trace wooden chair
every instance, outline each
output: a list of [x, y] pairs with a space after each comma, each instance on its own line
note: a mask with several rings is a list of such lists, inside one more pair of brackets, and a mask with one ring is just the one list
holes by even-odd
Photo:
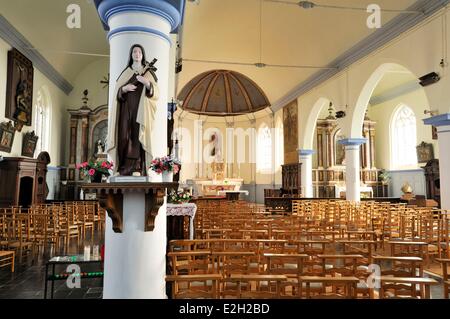
[[221, 291], [222, 297], [232, 296], [232, 298], [245, 299], [277, 299], [281, 298], [281, 283], [287, 280], [287, 277], [283, 275], [255, 275], [233, 274], [229, 277], [221, 279], [224, 284], [228, 283], [232, 283], [236, 284], [236, 290], [232, 291]]
[[[265, 266], [265, 270], [267, 274], [278, 275], [285, 275], [288, 279], [281, 283], [281, 296], [284, 298], [300, 298], [299, 290], [300, 292], [298, 277], [303, 274], [303, 265], [304, 261], [310, 257], [305, 254], [275, 254], [265, 253], [264, 256], [266, 260]], [[290, 291], [290, 294], [287, 293]]]
[[172, 275], [166, 276], [166, 281], [172, 283], [172, 299], [194, 299], [198, 298], [207, 299], [219, 299], [219, 283], [222, 278], [221, 274], [198, 274], [196, 275]]
[[11, 266], [11, 272], [14, 273], [15, 267], [15, 262], [14, 264], [15, 258], [15, 252], [13, 251], [0, 251], [0, 268]]
[[[439, 283], [437, 281], [431, 278], [419, 278], [415, 277], [411, 278], [407, 277], [398, 277], [382, 276], [379, 278], [381, 287], [380, 290], [380, 299], [393, 298], [404, 298], [415, 299], [419, 298], [424, 299], [431, 299], [430, 286], [432, 285], [436, 285]], [[422, 286], [417, 290], [416, 285]], [[424, 291], [424, 294], [417, 292]]]
[[450, 265], [450, 259], [437, 259], [437, 261], [441, 263], [443, 272], [443, 281], [444, 297], [445, 299], [449, 299], [449, 295], [450, 291], [449, 289], [450, 285], [450, 280], [449, 275], [448, 268]]
[[200, 251], [192, 251], [170, 252], [166, 255], [169, 259], [169, 270], [171, 274], [176, 275], [191, 275], [213, 273], [214, 271], [212, 267], [211, 251], [207, 250]]
[[[333, 277], [311, 276], [299, 276], [300, 287], [301, 291], [300, 292], [301, 296], [303, 296], [303, 291], [306, 299], [355, 299], [357, 295], [356, 294], [356, 288], [358, 283], [360, 279], [353, 277]], [[320, 284], [323, 287], [320, 289], [311, 289], [311, 284]], [[333, 293], [326, 293], [326, 286], [331, 286]]]

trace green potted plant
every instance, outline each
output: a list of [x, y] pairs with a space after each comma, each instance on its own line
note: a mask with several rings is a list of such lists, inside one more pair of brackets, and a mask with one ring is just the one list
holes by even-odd
[[391, 176], [390, 173], [385, 170], [381, 170], [380, 175], [379, 173], [379, 178], [380, 182], [384, 185], [388, 185], [391, 180]]

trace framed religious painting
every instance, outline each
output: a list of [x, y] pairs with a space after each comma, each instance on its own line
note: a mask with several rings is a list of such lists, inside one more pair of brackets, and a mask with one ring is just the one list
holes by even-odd
[[13, 144], [15, 135], [15, 129], [11, 121], [9, 122], [5, 122], [0, 124], [0, 151], [10, 153], [12, 149]]
[[437, 128], [436, 126], [432, 126], [432, 139], [434, 140], [438, 140], [438, 133]]
[[434, 159], [434, 153], [433, 144], [429, 143], [422, 142], [421, 144], [417, 146], [417, 154], [418, 162], [421, 163], [426, 163], [431, 160]]
[[34, 71], [32, 62], [28, 59], [16, 49], [12, 49], [8, 53], [7, 80], [6, 100], [5, 109], [5, 117], [13, 121], [14, 121], [16, 130], [20, 132], [23, 126], [31, 126], [32, 122], [32, 109], [33, 79]]
[[38, 139], [38, 136], [36, 136], [34, 131], [25, 134], [23, 139], [22, 150], [22, 156], [30, 157], [33, 158], [34, 156], [35, 151]]

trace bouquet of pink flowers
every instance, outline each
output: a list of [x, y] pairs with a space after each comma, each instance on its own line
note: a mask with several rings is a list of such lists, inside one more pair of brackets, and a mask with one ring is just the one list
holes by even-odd
[[94, 177], [94, 176], [99, 174], [102, 175], [109, 176], [110, 174], [109, 170], [113, 168], [113, 162], [105, 161], [100, 162], [92, 160], [88, 162], [84, 162], [80, 164], [77, 164], [76, 167], [78, 169], [86, 176]]
[[154, 158], [151, 163], [150, 169], [154, 171], [158, 174], [160, 174], [164, 172], [165, 171], [173, 171], [174, 175], [178, 173], [180, 168], [180, 162], [174, 159], [169, 156], [164, 156], [166, 157], [158, 158]]

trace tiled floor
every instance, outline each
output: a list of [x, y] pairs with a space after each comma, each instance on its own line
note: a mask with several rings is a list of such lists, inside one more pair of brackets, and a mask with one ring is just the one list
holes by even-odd
[[[10, 267], [0, 268], [0, 299], [44, 299], [45, 275], [45, 264], [51, 257], [56, 256], [83, 254], [84, 246], [78, 248], [74, 240], [69, 249], [69, 253], [65, 253], [62, 249], [57, 253], [47, 251], [43, 252], [36, 256], [34, 260], [30, 258], [24, 259], [22, 265], [16, 264], [15, 272], [11, 274]], [[54, 299], [97, 299], [102, 298], [103, 282], [103, 278], [95, 278], [91, 279], [81, 279], [81, 288], [69, 288], [65, 280], [55, 281], [54, 294]], [[98, 265], [93, 265], [83, 266], [81, 271], [101, 271]], [[95, 238], [92, 242], [91, 240], [86, 241], [86, 245], [101, 245], [104, 240]], [[50, 298], [50, 287], [51, 281], [48, 282], [49, 287], [47, 297]]]

